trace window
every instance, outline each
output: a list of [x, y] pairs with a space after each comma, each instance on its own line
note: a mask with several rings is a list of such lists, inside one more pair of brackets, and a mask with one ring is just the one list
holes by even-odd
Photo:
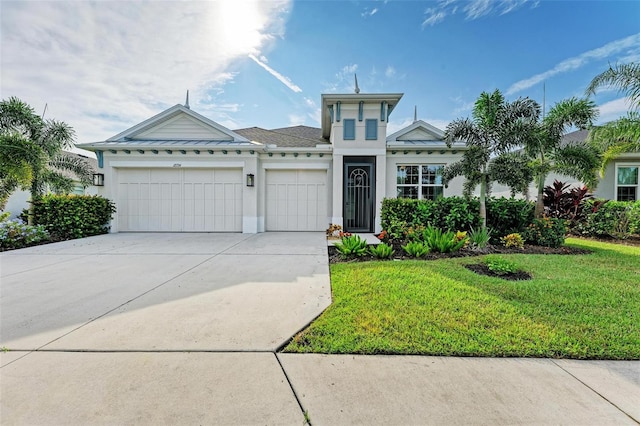
[[619, 201], [633, 201], [638, 200], [639, 166], [618, 166], [617, 171], [617, 195], [616, 199]]
[[377, 140], [377, 136], [378, 124], [376, 119], [366, 119], [365, 124], [366, 124], [365, 139], [368, 140]]
[[444, 165], [397, 165], [397, 198], [407, 198], [432, 200], [443, 196], [442, 173]]
[[346, 140], [354, 140], [355, 138], [355, 119], [344, 119], [343, 122], [343, 139]]

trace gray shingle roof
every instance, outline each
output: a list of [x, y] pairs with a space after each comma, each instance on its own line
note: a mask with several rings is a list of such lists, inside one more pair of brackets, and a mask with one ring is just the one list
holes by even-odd
[[561, 141], [561, 145], [565, 146], [564, 145], [577, 142], [584, 142], [587, 138], [590, 130], [578, 130], [573, 132], [568, 133], [562, 136]]
[[[313, 136], [321, 136], [321, 129], [317, 129], [305, 126], [297, 126], [289, 128], [284, 128], [273, 130], [269, 130], [256, 127], [234, 130], [234, 132], [250, 140], [265, 144], [273, 144], [279, 147], [292, 147], [311, 148], [321, 144], [330, 144], [327, 140]], [[306, 137], [302, 135], [311, 136], [311, 138]]]

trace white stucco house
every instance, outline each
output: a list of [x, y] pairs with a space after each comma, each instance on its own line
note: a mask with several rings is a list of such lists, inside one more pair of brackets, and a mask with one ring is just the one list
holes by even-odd
[[459, 159], [465, 147], [462, 143], [446, 148], [441, 130], [417, 119], [409, 126], [392, 134], [387, 134], [387, 126], [392, 112], [402, 97], [401, 93], [355, 94], [325, 94], [321, 96], [322, 113], [321, 128], [298, 126], [268, 130], [256, 127], [230, 130], [190, 109], [188, 105], [176, 105], [104, 141], [78, 145], [97, 154], [99, 173], [104, 174], [104, 184], [97, 192], [117, 203], [117, 212], [111, 225], [111, 232], [235, 232], [254, 233], [268, 231], [325, 231], [332, 222], [352, 232], [380, 232], [380, 202], [386, 197], [434, 198], [461, 194], [463, 178], [457, 178], [444, 188], [439, 174], [440, 168]]

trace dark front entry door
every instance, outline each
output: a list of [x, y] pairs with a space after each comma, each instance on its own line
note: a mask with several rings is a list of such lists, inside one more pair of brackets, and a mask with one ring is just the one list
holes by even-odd
[[351, 232], [374, 232], [375, 179], [375, 157], [364, 157], [350, 158], [346, 157], [344, 161], [344, 190], [343, 194], [344, 230]]

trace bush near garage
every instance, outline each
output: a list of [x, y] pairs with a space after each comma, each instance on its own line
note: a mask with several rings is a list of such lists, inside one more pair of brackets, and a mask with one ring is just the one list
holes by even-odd
[[59, 195], [51, 194], [44, 196], [34, 204], [36, 224], [44, 226], [54, 238], [63, 240], [80, 238], [107, 233], [110, 228], [109, 223], [116, 210], [113, 202], [101, 196], [77, 195]]

